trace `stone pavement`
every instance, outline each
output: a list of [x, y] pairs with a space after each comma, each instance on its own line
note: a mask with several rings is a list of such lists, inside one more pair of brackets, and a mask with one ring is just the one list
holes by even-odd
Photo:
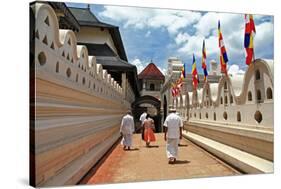
[[90, 171], [80, 183], [81, 184], [93, 184], [118, 183], [131, 182], [144, 181], [163, 180], [182, 179], [204, 177], [235, 175], [239, 175], [240, 173], [189, 141], [183, 138], [180, 143], [178, 160], [176, 164], [169, 164], [166, 155], [166, 144], [163, 138], [163, 134], [156, 134], [157, 141], [151, 144], [150, 148], [145, 147], [145, 143], [141, 139], [140, 134], [135, 134], [133, 137], [133, 150], [129, 151], [124, 151], [119, 143], [98, 167]]

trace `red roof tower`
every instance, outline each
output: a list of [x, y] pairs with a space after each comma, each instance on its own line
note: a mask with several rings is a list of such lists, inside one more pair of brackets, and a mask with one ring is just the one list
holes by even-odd
[[161, 80], [165, 80], [165, 78], [161, 71], [159, 70], [155, 64], [151, 62], [152, 63], [148, 64], [145, 68], [138, 76], [139, 79], [150, 79]]

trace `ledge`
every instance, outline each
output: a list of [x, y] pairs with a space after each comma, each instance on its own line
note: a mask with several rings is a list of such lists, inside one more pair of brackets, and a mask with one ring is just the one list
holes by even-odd
[[273, 173], [274, 166], [273, 162], [266, 160], [251, 154], [223, 144], [199, 135], [189, 132], [183, 131], [183, 136], [211, 153], [215, 155], [219, 158], [228, 163], [232, 166], [246, 173], [252, 174], [263, 173]]

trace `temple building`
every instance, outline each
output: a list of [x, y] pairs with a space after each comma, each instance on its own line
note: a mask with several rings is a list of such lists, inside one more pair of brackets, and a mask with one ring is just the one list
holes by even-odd
[[244, 74], [234, 75], [224, 75], [220, 73], [218, 64], [214, 61], [210, 62], [208, 81], [203, 81], [203, 75], [199, 75], [200, 82], [197, 89], [193, 89], [191, 73], [187, 73], [179, 96], [173, 97], [171, 91], [171, 84], [179, 78], [183, 62], [178, 58], [172, 57], [167, 60], [168, 68], [166, 77], [152, 61], [138, 76], [136, 66], [129, 64], [118, 26], [101, 22], [88, 7], [84, 8], [67, 7], [64, 3], [46, 2], [35, 2], [30, 4], [30, 169], [31, 185], [38, 187], [45, 187], [77, 184], [94, 166], [98, 164], [112, 147], [120, 138], [120, 124], [123, 116], [131, 109], [135, 120], [135, 127], [137, 132], [140, 127], [139, 117], [143, 111], [147, 111], [155, 121], [156, 132], [162, 132], [163, 122], [167, 115], [169, 106], [175, 107], [177, 111], [184, 121], [184, 127], [183, 136], [241, 172], [246, 173], [272, 173], [274, 158], [273, 148], [274, 142], [274, 114], [273, 110], [274, 100], [274, 79], [273, 60], [257, 59], [247, 67]]
[[83, 8], [69, 7], [70, 11], [78, 22], [80, 26], [80, 30], [76, 34], [78, 44], [86, 46], [88, 50], [88, 54], [96, 57], [97, 64], [101, 64], [107, 71], [124, 89], [124, 94], [125, 98], [129, 98], [131, 103], [134, 101], [136, 96], [139, 96], [139, 86], [137, 80], [137, 70], [135, 65], [129, 64], [127, 58], [124, 46], [122, 40], [120, 32], [118, 27], [113, 25], [102, 22], [98, 19], [90, 9], [89, 4], [87, 8]]
[[141, 72], [138, 76], [139, 82], [141, 87], [140, 90], [141, 96], [148, 95], [152, 96], [158, 99], [160, 99], [160, 91], [165, 80], [165, 76], [163, 74], [152, 61], [141, 71]]

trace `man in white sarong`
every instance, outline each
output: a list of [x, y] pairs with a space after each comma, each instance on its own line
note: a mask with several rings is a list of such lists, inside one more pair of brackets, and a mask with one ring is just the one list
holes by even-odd
[[172, 108], [169, 109], [170, 114], [166, 117], [166, 119], [164, 123], [164, 140], [167, 141], [166, 150], [167, 156], [169, 160], [168, 163], [171, 164], [175, 163], [178, 155], [178, 148], [179, 140], [182, 139], [182, 132], [183, 122], [180, 116], [176, 114], [176, 109]]
[[135, 130], [134, 124], [134, 120], [132, 115], [130, 109], [125, 116], [122, 119], [120, 130], [120, 133], [122, 136], [121, 144], [124, 146], [123, 149], [126, 150], [126, 146], [127, 147], [129, 151], [132, 145], [132, 137]]
[[139, 120], [140, 120], [141, 124], [141, 129], [142, 135], [141, 136], [143, 141], [144, 139], [144, 130], [143, 125], [145, 118], [146, 120], [147, 115], [146, 111], [142, 113]]

